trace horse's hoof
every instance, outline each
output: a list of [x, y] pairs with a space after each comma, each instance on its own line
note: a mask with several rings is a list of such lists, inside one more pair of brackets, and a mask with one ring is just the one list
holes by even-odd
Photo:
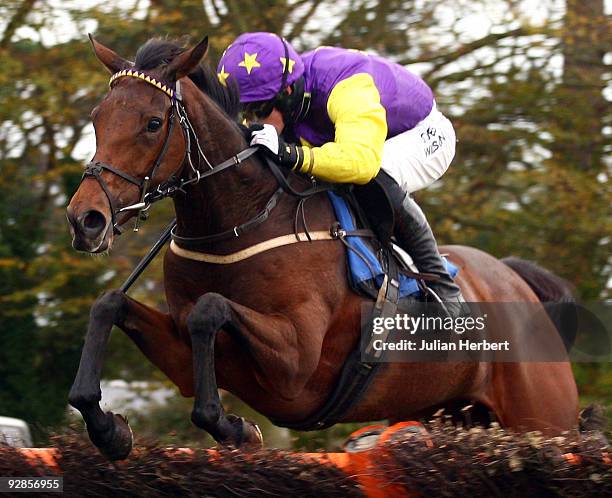
[[251, 421], [235, 415], [230, 414], [226, 416], [232, 424], [238, 428], [238, 440], [236, 446], [238, 447], [250, 449], [259, 449], [263, 447], [263, 436], [257, 424]]
[[122, 460], [126, 459], [130, 453], [133, 445], [133, 433], [126, 419], [121, 415], [115, 414], [108, 412], [111, 417], [113, 422], [109, 437], [102, 443], [98, 444], [94, 441], [101, 454], [111, 461]]

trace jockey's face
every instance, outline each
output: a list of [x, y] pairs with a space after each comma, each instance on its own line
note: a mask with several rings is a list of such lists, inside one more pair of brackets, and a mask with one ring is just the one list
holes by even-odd
[[[278, 108], [272, 107], [271, 113], [269, 106], [273, 105], [273, 101], [263, 101], [246, 104], [243, 110], [247, 124], [257, 123], [274, 125], [279, 136], [283, 131], [286, 124], [282, 113]], [[293, 91], [293, 87], [287, 87], [286, 91], [289, 96]]]
[[270, 124], [274, 126], [276, 130], [279, 135], [283, 132], [285, 125], [284, 119], [282, 113], [275, 107], [269, 116], [260, 121], [264, 124]]

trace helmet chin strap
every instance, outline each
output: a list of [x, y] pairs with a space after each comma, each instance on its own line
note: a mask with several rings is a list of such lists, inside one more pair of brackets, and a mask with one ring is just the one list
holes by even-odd
[[284, 59], [285, 63], [284, 65], [282, 77], [281, 84], [279, 91], [277, 94], [277, 97], [281, 95], [285, 88], [287, 80], [289, 67], [289, 52], [287, 44], [283, 37], [279, 35], [277, 35], [280, 39], [284, 49]]
[[294, 123], [304, 118], [310, 109], [311, 96], [310, 92], [305, 92], [304, 81], [303, 76], [299, 78], [292, 84], [292, 95], [285, 95], [285, 88], [287, 83], [289, 64], [289, 51], [287, 43], [282, 36], [277, 35], [283, 44], [285, 65], [284, 65], [281, 83], [279, 91], [273, 100], [276, 103], [280, 104], [278, 107], [282, 114], [286, 122]]
[[293, 93], [287, 97], [290, 116], [293, 122], [297, 122], [305, 118], [310, 109], [311, 101], [311, 96], [310, 92], [305, 92], [305, 84], [304, 77], [302, 76], [292, 84]]

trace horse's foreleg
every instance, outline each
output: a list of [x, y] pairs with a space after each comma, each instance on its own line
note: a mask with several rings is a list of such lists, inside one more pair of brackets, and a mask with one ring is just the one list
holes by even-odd
[[102, 295], [93, 305], [90, 314], [90, 318], [77, 374], [69, 395], [69, 403], [80, 411], [86, 423], [90, 439], [100, 450], [104, 454], [113, 460], [126, 458], [132, 448], [132, 434], [124, 418], [110, 412], [104, 413], [101, 409], [99, 403], [101, 396], [100, 382], [104, 356], [110, 333], [114, 324], [122, 322], [127, 310], [125, 295], [116, 291]]
[[192, 419], [197, 426], [207, 431], [219, 442], [236, 446], [246, 443], [261, 443], [261, 435], [254, 425], [232, 415], [225, 415], [219, 396], [215, 370], [215, 342], [218, 332], [222, 329], [243, 345], [260, 373], [257, 380], [271, 391], [281, 396], [298, 392], [306, 382], [308, 375], [305, 370], [311, 371], [315, 369], [318, 361], [318, 356], [304, 353], [303, 358], [313, 357], [307, 365], [301, 364], [296, 354], [298, 347], [296, 330], [289, 321], [281, 317], [264, 315], [233, 302], [218, 294], [210, 293], [200, 298], [189, 315], [187, 323], [192, 339], [195, 386], [195, 401]]
[[[190, 370], [191, 354], [189, 348], [180, 342], [175, 334], [172, 322], [168, 316], [138, 303], [119, 291], [113, 291], [102, 296], [92, 306], [88, 328], [77, 374], [69, 395], [69, 403], [80, 411], [86, 423], [91, 441], [111, 460], [123, 459], [129, 454], [132, 444], [132, 436], [130, 428], [124, 418], [110, 412], [104, 413], [99, 404], [101, 397], [100, 382], [105, 350], [113, 324], [117, 325], [125, 331], [146, 355], [180, 387], [182, 392], [189, 392], [192, 388], [192, 381], [184, 374]], [[176, 365], [183, 360], [182, 374]], [[172, 355], [168, 354], [168, 349], [172, 349]]]

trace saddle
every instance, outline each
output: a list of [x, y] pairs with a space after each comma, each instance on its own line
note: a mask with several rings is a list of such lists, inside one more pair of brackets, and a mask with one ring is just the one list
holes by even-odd
[[[375, 299], [379, 299], [381, 286], [386, 278], [398, 281], [399, 299], [423, 300], [428, 296], [426, 282], [436, 278], [432, 275], [419, 273], [408, 254], [394, 243], [393, 233], [394, 223], [394, 211], [384, 186], [375, 179], [367, 185], [338, 189], [329, 194], [338, 222], [338, 226], [347, 234], [342, 240], [347, 248], [348, 269], [349, 280], [354, 291], [362, 295]], [[456, 274], [457, 269], [445, 259], [450, 274]]]

